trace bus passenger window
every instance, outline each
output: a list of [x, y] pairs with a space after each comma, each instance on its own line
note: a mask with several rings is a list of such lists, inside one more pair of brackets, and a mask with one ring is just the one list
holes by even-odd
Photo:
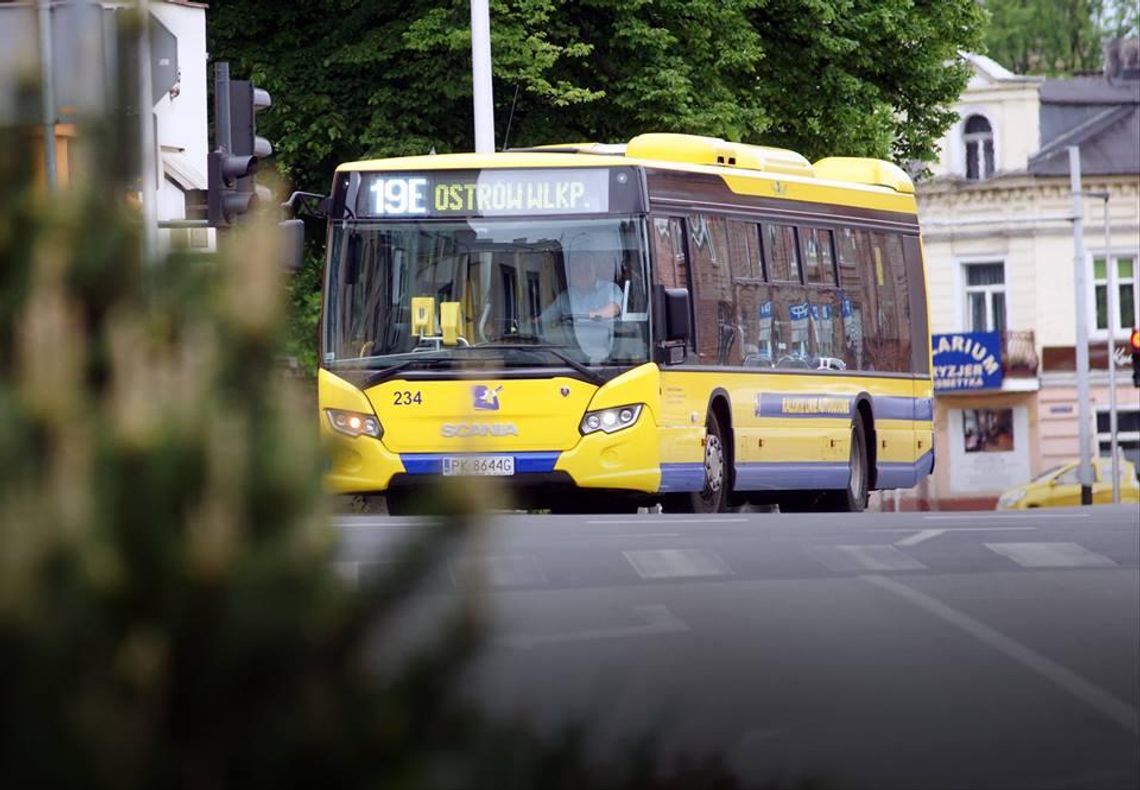
[[684, 233], [681, 219], [674, 217], [656, 217], [653, 221], [653, 239], [656, 267], [656, 282], [670, 288], [689, 288], [684, 242]]
[[724, 218], [710, 215], [694, 215], [689, 224], [692, 255], [692, 278], [695, 290], [694, 309], [696, 320], [697, 350], [703, 364], [741, 364], [739, 329], [731, 284], [727, 222]]
[[901, 239], [897, 234], [871, 233], [873, 268], [871, 273], [877, 294], [876, 311], [879, 369], [896, 372], [909, 371], [911, 351], [909, 303], [906, 272]]
[[768, 267], [768, 280], [772, 282], [802, 282], [796, 244], [795, 229], [791, 226], [766, 223], [763, 226], [764, 258]]
[[727, 224], [728, 230], [730, 265], [734, 281], [746, 280], [763, 281], [763, 270], [761, 262], [758, 227], [756, 223], [731, 220]]
[[832, 234], [830, 230], [814, 228], [799, 228], [799, 234], [803, 248], [803, 259], [807, 284], [835, 286], [836, 282], [832, 254]]
[[864, 320], [865, 308], [862, 256], [869, 254], [870, 241], [866, 232], [842, 227], [836, 234], [836, 249], [838, 262], [840, 314], [844, 341], [842, 358], [849, 370], [875, 370], [874, 365], [867, 355], [866, 329]]

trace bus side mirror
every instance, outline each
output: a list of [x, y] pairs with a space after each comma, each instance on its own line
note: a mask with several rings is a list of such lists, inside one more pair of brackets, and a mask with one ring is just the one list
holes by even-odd
[[300, 219], [290, 219], [279, 222], [279, 231], [282, 235], [282, 265], [288, 272], [298, 272], [304, 265], [304, 222]]
[[682, 288], [664, 288], [665, 326], [665, 341], [670, 342], [679, 342], [687, 345], [692, 336], [690, 295], [688, 289]]

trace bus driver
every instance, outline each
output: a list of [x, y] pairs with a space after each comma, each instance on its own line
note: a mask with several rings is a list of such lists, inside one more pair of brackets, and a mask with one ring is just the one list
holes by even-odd
[[542, 313], [541, 319], [545, 324], [568, 318], [612, 319], [618, 316], [621, 310], [622, 292], [612, 280], [614, 265], [611, 253], [595, 250], [581, 250], [574, 253], [567, 272], [568, 285]]

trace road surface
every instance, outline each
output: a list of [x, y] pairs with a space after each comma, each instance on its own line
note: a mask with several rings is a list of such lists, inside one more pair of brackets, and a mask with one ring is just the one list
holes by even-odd
[[[1140, 786], [1140, 513], [1127, 506], [1017, 513], [734, 514], [715, 517], [656, 515], [571, 517], [513, 515], [493, 517], [422, 586], [420, 611], [402, 633], [409, 645], [430, 639], [439, 626], [438, 611], [474, 599], [489, 620], [489, 641], [470, 682], [470, 693], [495, 713], [527, 715], [544, 727], [587, 720], [595, 748], [607, 752], [650, 730], [661, 734], [665, 760], [718, 754], [747, 786], [792, 786], [801, 779], [828, 787], [939, 788], [1135, 788]], [[388, 517], [344, 516], [338, 568], [350, 580], [383, 570], [400, 544], [423, 532], [425, 522]]]

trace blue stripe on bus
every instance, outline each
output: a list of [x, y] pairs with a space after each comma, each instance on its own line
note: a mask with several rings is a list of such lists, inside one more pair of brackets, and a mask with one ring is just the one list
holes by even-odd
[[705, 482], [705, 470], [703, 462], [695, 462], [691, 463], [662, 463], [660, 467], [661, 473], [660, 492], [664, 493], [673, 492], [698, 492], [703, 490]]
[[515, 473], [519, 474], [552, 472], [560, 454], [559, 452], [518, 452], [512, 453], [491, 452], [487, 453], [405, 453], [400, 455], [407, 475], [441, 475], [443, 458], [472, 457], [513, 457], [515, 461]]
[[876, 464], [877, 473], [876, 480], [876, 489], [912, 488], [920, 480], [931, 473], [933, 469], [934, 456], [932, 451], [928, 451], [915, 462], [880, 462]]
[[822, 462], [746, 462], [735, 465], [736, 481], [735, 490], [747, 491], [809, 490], [814, 489], [842, 489], [847, 485], [849, 477], [848, 463]]

